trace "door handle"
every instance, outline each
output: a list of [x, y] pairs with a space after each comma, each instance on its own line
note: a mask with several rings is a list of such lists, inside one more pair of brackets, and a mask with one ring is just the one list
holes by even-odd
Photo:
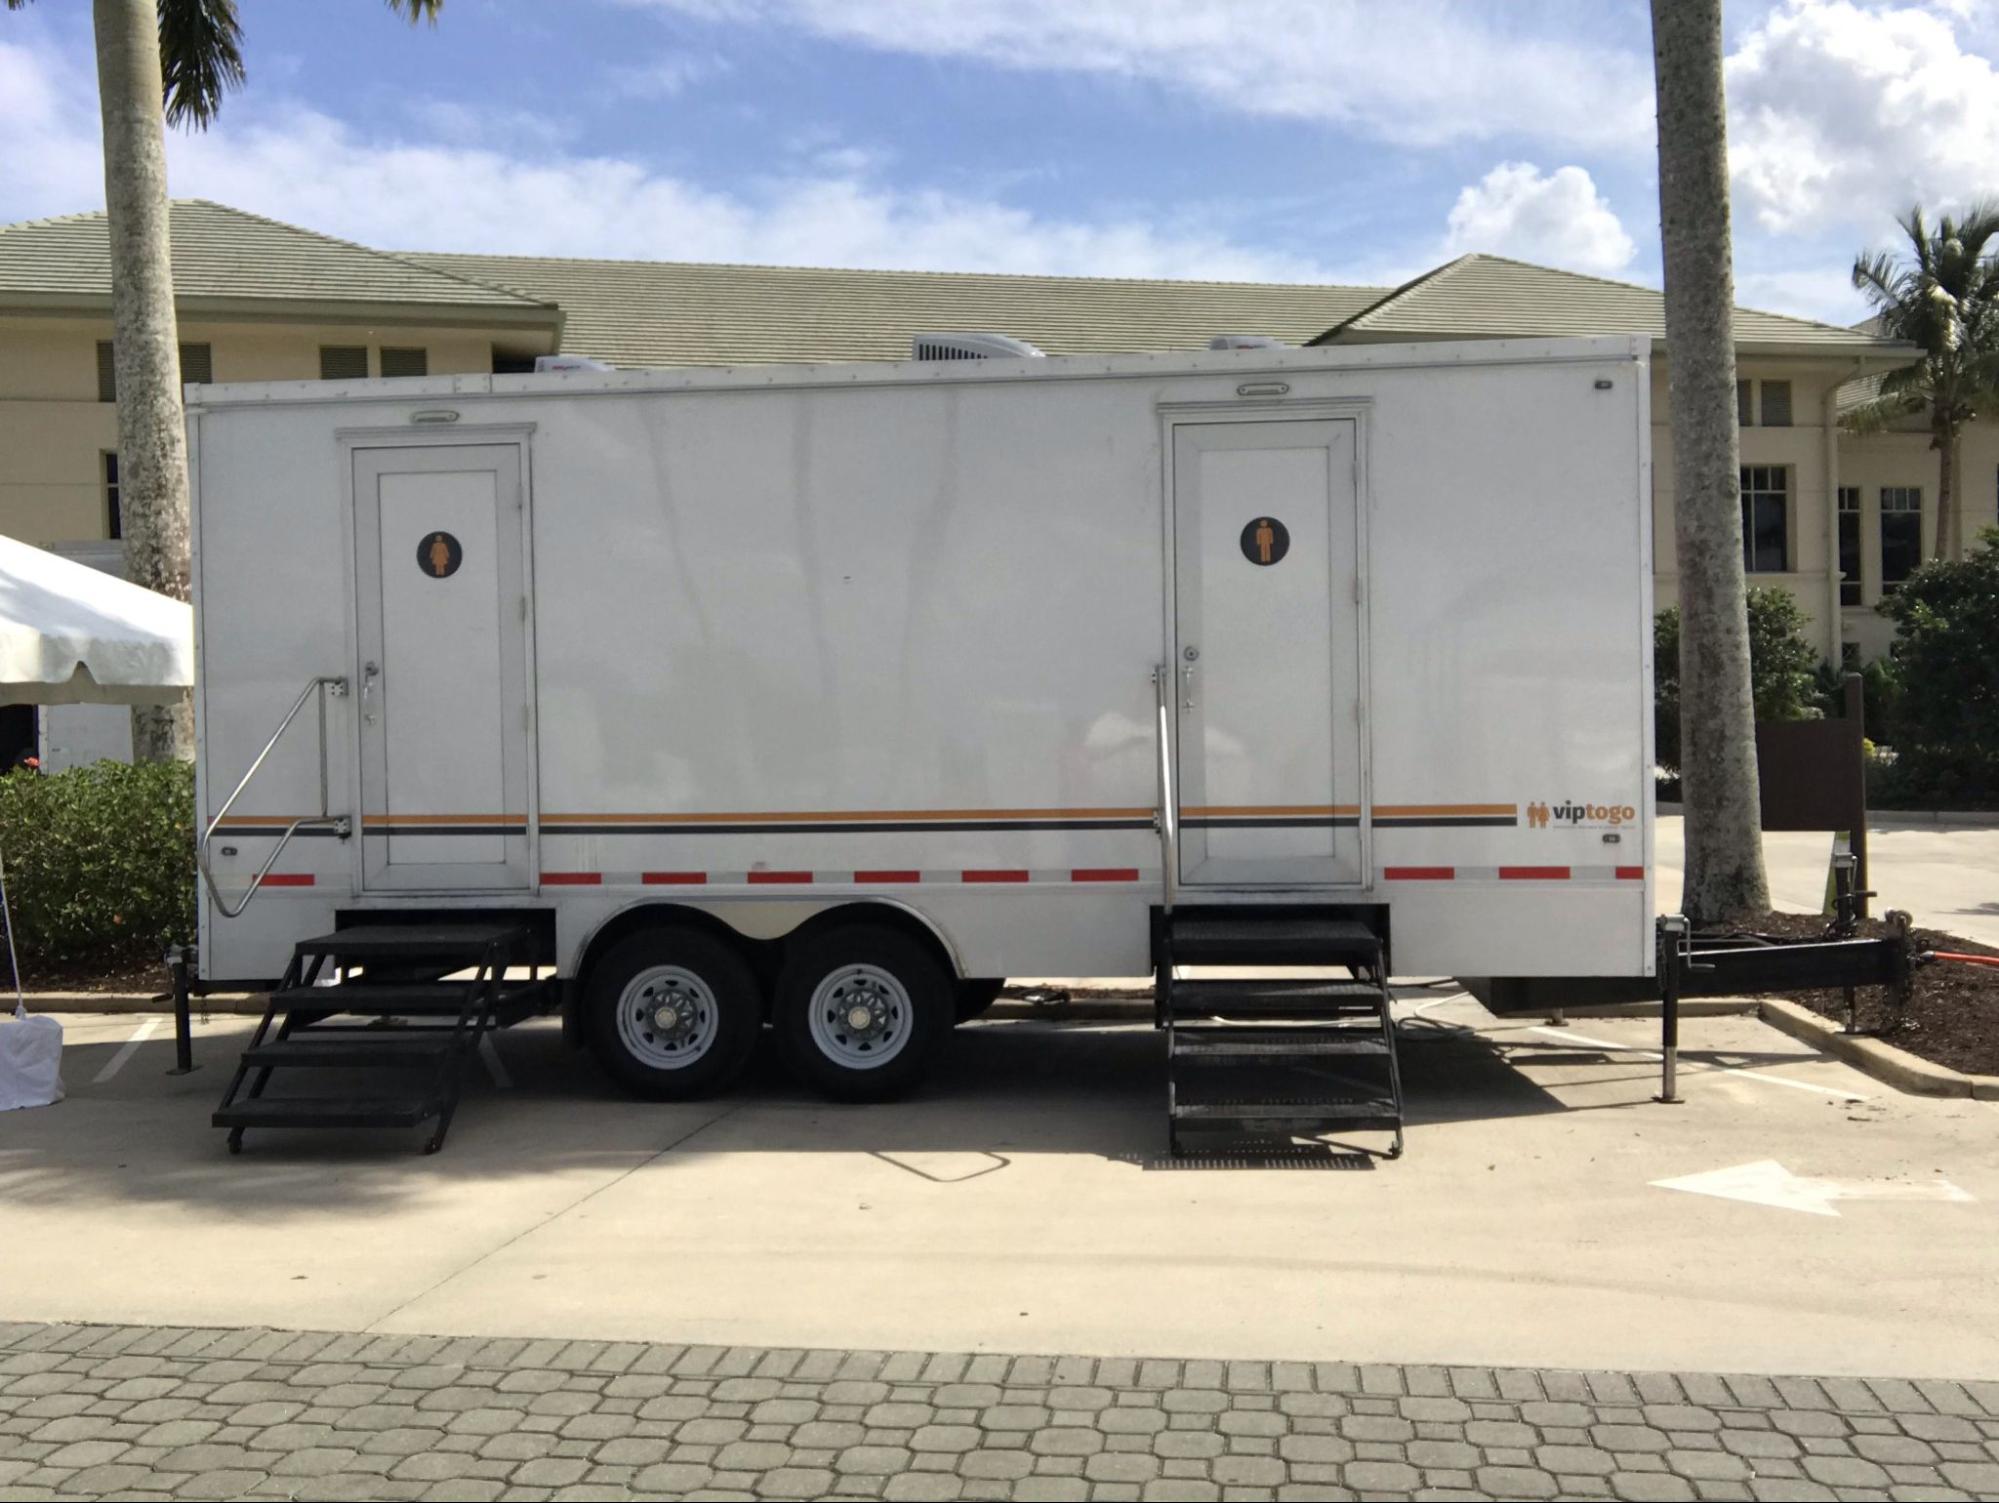
[[1190, 663], [1179, 669], [1182, 682], [1182, 709], [1191, 709], [1195, 707], [1194, 694], [1194, 685], [1195, 667]]
[[361, 692], [360, 696], [363, 707], [363, 717], [366, 722], [372, 724], [377, 722], [377, 716], [371, 707], [375, 686], [380, 676], [380, 669], [375, 662], [370, 661], [363, 665]]

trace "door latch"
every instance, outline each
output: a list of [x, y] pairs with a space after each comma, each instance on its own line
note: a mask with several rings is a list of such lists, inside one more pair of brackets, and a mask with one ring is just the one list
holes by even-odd
[[377, 663], [371, 661], [363, 664], [361, 692], [360, 697], [364, 708], [363, 718], [366, 723], [373, 724], [379, 719], [373, 709], [368, 708], [372, 703], [375, 686], [380, 676], [380, 670]]

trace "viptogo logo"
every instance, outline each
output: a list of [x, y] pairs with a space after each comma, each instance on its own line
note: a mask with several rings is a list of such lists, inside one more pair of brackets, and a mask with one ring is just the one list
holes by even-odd
[[1530, 802], [1526, 809], [1529, 828], [1548, 828], [1552, 826], [1575, 828], [1617, 828], [1637, 820], [1636, 807], [1628, 804], [1599, 804], [1567, 800], [1552, 804], [1541, 801]]

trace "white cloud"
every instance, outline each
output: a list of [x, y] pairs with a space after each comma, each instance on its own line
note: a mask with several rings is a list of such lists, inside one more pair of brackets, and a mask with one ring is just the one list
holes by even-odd
[[1907, 4], [1870, 8], [1842, 0], [1786, 0], [1745, 36], [1728, 62], [1732, 172], [1738, 205], [1771, 232], [1805, 232], [1837, 225], [1878, 230], [1909, 203], [1959, 204], [1999, 190], [1999, 72], [1988, 58], [1966, 49], [1951, 13]]
[[623, 65], [610, 68], [607, 76], [614, 91], [623, 97], [657, 99], [677, 97], [688, 89], [733, 71], [726, 57], [713, 53], [665, 52], [641, 65]]
[[1462, 189], [1448, 217], [1446, 250], [1449, 255], [1483, 251], [1594, 274], [1615, 274], [1630, 264], [1637, 247], [1584, 167], [1567, 165], [1545, 174], [1532, 163], [1510, 162], [1495, 166], [1481, 181]]
[[[718, 190], [659, 172], [632, 158], [581, 155], [526, 133], [501, 148], [448, 139], [417, 143], [389, 122], [371, 134], [297, 104], [276, 100], [260, 110], [235, 100], [214, 131], [169, 138], [170, 184], [177, 197], [204, 197], [377, 247], [584, 256], [1254, 280], [1337, 281], [1331, 269], [1308, 258], [1244, 245], [1194, 223], [1162, 225], [1131, 217], [1094, 220], [1052, 218], [988, 198], [884, 185], [872, 176], [868, 159], [821, 152], [795, 172]], [[0, 222], [102, 205], [93, 87], [67, 75], [75, 69], [45, 51], [0, 43], [0, 136], [25, 169], [0, 178]]]
[[684, 0], [643, 1], [704, 20], [789, 27], [871, 49], [932, 57], [971, 59], [1007, 68], [1078, 72], [1145, 81], [1190, 92], [1215, 107], [1241, 113], [1335, 123], [1379, 139], [1418, 145], [1503, 135], [1632, 150], [1650, 146], [1651, 75], [1649, 54], [1589, 36], [1608, 23], [1599, 0], [1545, 0], [1533, 7], [1424, 0], [1199, 0]]

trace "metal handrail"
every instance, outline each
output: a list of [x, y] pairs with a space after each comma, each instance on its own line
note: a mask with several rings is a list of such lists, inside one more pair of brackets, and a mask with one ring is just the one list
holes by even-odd
[[1171, 727], [1175, 679], [1172, 665], [1168, 663], [1154, 669], [1154, 681], [1156, 689], [1160, 804], [1154, 821], [1161, 837], [1163, 866], [1162, 908], [1165, 914], [1171, 915], [1177, 894], [1178, 878], [1177, 848], [1179, 831], [1179, 818], [1173, 772]]
[[[302, 829], [331, 828], [345, 839], [351, 832], [351, 818], [329, 814], [328, 740], [325, 701], [329, 689], [334, 697], [345, 697], [348, 682], [343, 676], [323, 675], [310, 679], [227, 799], [209, 821], [197, 845], [197, 866], [215, 905], [226, 918], [238, 917], [257, 893], [287, 844]], [[292, 819], [251, 881], [240, 902], [232, 908], [222, 894], [208, 860], [208, 847], [218, 828], [307, 702], [317, 697], [320, 800], [320, 814]]]

